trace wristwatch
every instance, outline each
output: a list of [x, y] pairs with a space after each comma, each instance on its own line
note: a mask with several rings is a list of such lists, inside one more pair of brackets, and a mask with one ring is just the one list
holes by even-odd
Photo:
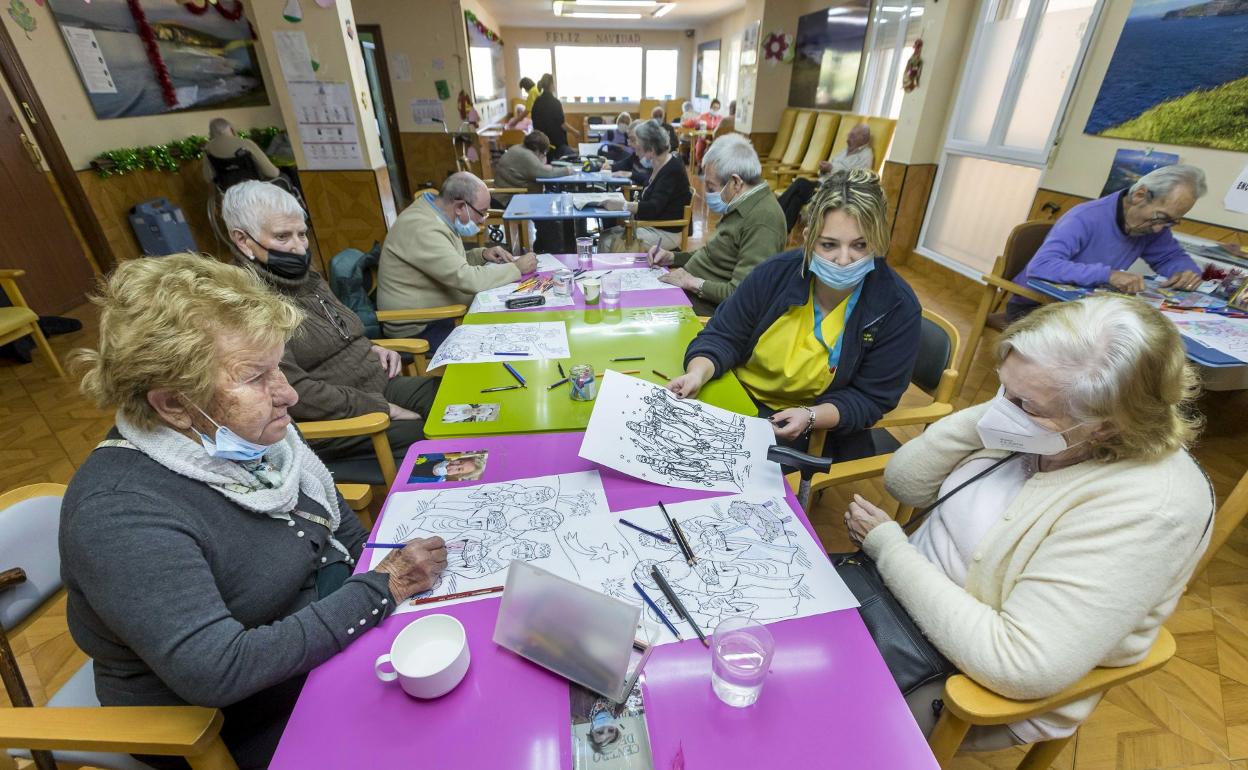
[[700, 278], [698, 284], [694, 290], [695, 295], [700, 298], [704, 297], [702, 293], [706, 283], [706, 279]]

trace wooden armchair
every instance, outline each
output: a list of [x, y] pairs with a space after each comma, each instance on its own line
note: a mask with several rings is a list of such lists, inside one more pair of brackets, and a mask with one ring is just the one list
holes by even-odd
[[769, 178], [773, 183], [773, 188], [777, 193], [781, 192], [791, 184], [793, 179], [800, 176], [809, 178], [818, 177], [819, 163], [830, 159], [830, 153], [842, 117], [838, 113], [825, 112], [818, 114], [806, 151], [799, 162], [793, 165], [781, 164], [773, 168], [774, 174]]
[[793, 131], [798, 109], [790, 107], [783, 110], [776, 136], [770, 149], [765, 157], [760, 157], [761, 162], [764, 166], [777, 164], [782, 161]]
[[[459, 304], [429, 308], [417, 309], [377, 310], [376, 315], [380, 323], [418, 322], [427, 323], [441, 320], [452, 319], [455, 326], [459, 326], [468, 311], [468, 306]], [[423, 349], [417, 352], [415, 343], [420, 343], [425, 341], [406, 338], [384, 338], [371, 340], [375, 344], [402, 352], [419, 353], [416, 357], [416, 373], [422, 375], [441, 376], [441, 370], [431, 375], [426, 371], [427, 362], [423, 355], [429, 349], [426, 342]]]
[[11, 307], [0, 307], [0, 346], [29, 335], [32, 336], [36, 345], [47, 359], [50, 366], [59, 378], [65, 379], [66, 375], [56, 355], [38, 325], [38, 316], [27, 304], [15, 280], [25, 275], [25, 271], [18, 269], [0, 269], [0, 286], [11, 303]]
[[958, 366], [961, 375], [954, 394], [960, 394], [980, 340], [986, 328], [990, 327], [1000, 331], [1008, 324], [1002, 307], [1012, 294], [1042, 304], [1050, 303], [1052, 299], [1028, 287], [1014, 283], [1012, 279], [1022, 271], [1043, 243], [1054, 223], [1046, 221], [1029, 221], [1016, 226], [1008, 236], [1002, 255], [996, 259], [991, 273], [981, 275], [981, 279], [985, 284], [976, 313], [971, 325], [966, 348]]
[[677, 220], [626, 220], [626, 230], [630, 241], [636, 237], [636, 227], [650, 227], [655, 228], [680, 226], [680, 251], [687, 251], [688, 233], [692, 220], [692, 205], [686, 205], [683, 209], [682, 218]]
[[375, 412], [344, 419], [298, 422], [297, 427], [307, 441], [322, 439], [366, 436], [370, 438], [376, 457], [376, 464], [360, 460], [329, 460], [324, 463], [335, 478], [343, 481], [374, 485], [384, 485], [388, 488], [393, 485], [397, 472], [395, 461], [387, 433], [390, 423], [390, 417], [387, 413]]
[[815, 126], [816, 119], [814, 110], [800, 110], [796, 114], [788, 141], [778, 161], [772, 161], [770, 157], [762, 163], [764, 176], [774, 176], [776, 168], [782, 166], [793, 166], [799, 163], [806, 152]]
[[[219, 735], [224, 720], [220, 710], [200, 707], [102, 707], [96, 699], [91, 663], [84, 665], [52, 697], [47, 706], [34, 707], [8, 639], [24, 637], [43, 614], [61, 601], [60, 561], [56, 535], [65, 484], [33, 484], [0, 495], [0, 532], [23, 532], [20, 542], [0, 536], [0, 637], [0, 675], [13, 708], [4, 710], [0, 723], [0, 749], [14, 749], [13, 756], [32, 760], [39, 770], [55, 770], [57, 763], [122, 770], [141, 766], [130, 753], [185, 757], [193, 770], [238, 770]], [[13, 566], [17, 558], [27, 559], [30, 572]], [[0, 753], [0, 762], [12, 766], [10, 756]]]

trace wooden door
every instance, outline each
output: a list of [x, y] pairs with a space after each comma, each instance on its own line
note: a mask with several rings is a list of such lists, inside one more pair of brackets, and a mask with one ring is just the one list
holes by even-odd
[[22, 294], [37, 313], [44, 315], [60, 314], [82, 304], [94, 281], [94, 273], [69, 220], [40, 161], [39, 151], [33, 140], [24, 131], [7, 96], [0, 94], [0, 268], [23, 269], [27, 274], [17, 281]]

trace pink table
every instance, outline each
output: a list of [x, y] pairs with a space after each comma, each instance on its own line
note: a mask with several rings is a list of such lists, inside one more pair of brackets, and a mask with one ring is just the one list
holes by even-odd
[[[621, 292], [620, 308], [637, 308], [682, 306], [691, 306], [690, 301], [684, 290], [674, 286], [666, 289]], [[593, 270], [644, 268], [648, 266], [644, 259], [644, 253], [610, 253], [595, 255], [592, 266]], [[602, 308], [601, 304], [594, 306], [587, 306], [578, 283], [573, 289], [573, 309], [585, 310], [590, 307]], [[572, 269], [578, 269], [577, 254], [553, 254], [554, 257]], [[508, 311], [515, 312], [569, 309], [538, 306]], [[543, 278], [549, 276], [549, 272], [539, 273]]]
[[[568, 683], [492, 643], [498, 597], [418, 613], [393, 616], [310, 674], [272, 763], [274, 770], [353, 767], [394, 768], [413, 766], [462, 770], [566, 770], [572, 767]], [[687, 770], [777, 767], [806, 769], [832, 760], [843, 767], [936, 770], [937, 765], [856, 611], [847, 611], [768, 625], [777, 641], [777, 653], [762, 697], [752, 708], [736, 709], [721, 704], [710, 691], [710, 654], [696, 639], [660, 647], [652, 656], [642, 681], [655, 770], [669, 770], [678, 751], [683, 751]], [[373, 663], [408, 622], [434, 611], [456, 616], [467, 627], [472, 661], [464, 681], [450, 694], [434, 701], [418, 701], [374, 678]], [[598, 468], [576, 455], [583, 433], [484, 437], [421, 442], [410, 448], [392, 492], [433, 486], [403, 484], [420, 452], [490, 450], [484, 483]], [[599, 467], [611, 510], [716, 496], [703, 492], [663, 488]], [[813, 530], [790, 493], [789, 503], [808, 529]]]

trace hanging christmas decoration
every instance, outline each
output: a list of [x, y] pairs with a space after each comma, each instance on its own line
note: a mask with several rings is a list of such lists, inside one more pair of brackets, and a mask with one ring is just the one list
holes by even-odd
[[220, 15], [230, 21], [237, 21], [243, 16], [243, 6], [241, 0], [236, 0], [231, 4], [226, 0], [202, 0], [199, 4], [192, 0], [188, 0], [182, 4], [188, 11], [195, 15], [202, 15], [207, 12], [210, 7], [215, 8]]
[[[91, 168], [103, 179], [141, 170], [178, 171], [181, 163], [202, 159], [203, 148], [208, 141], [206, 137], [193, 135], [161, 145], [117, 149], [102, 153], [90, 162]], [[283, 130], [275, 126], [264, 128], [238, 131], [239, 137], [252, 140], [265, 147]]]
[[22, 0], [11, 0], [7, 10], [8, 14], [13, 20], [26, 34], [27, 40], [31, 39], [30, 33], [36, 29], [37, 25], [35, 18], [31, 14], [29, 9]]
[[457, 100], [458, 111], [462, 120], [466, 120], [470, 111], [474, 108], [470, 97], [465, 91], [461, 90], [458, 95]]
[[127, 0], [128, 7], [134, 19], [148, 59], [157, 82], [161, 90], [164, 101], [169, 108], [177, 107], [178, 98], [166, 64], [163, 59], [154, 30], [148, 22], [139, 0]]
[[285, 20], [290, 23], [300, 23], [303, 19], [303, 14], [302, 9], [298, 0], [287, 0], [286, 4], [283, 9], [282, 15]]
[[346, 32], [348, 39], [355, 40], [355, 35], [353, 26], [352, 22], [349, 18], [345, 23], [346, 28]]
[[791, 62], [794, 54], [791, 35], [780, 31], [769, 34], [763, 45], [766, 60], [774, 62]]
[[475, 29], [484, 37], [491, 42], [496, 42], [502, 45], [503, 41], [495, 32], [482, 23], [473, 12], [465, 10], [464, 15], [467, 23]]
[[921, 37], [915, 41], [913, 45], [913, 53], [906, 63], [902, 87], [907, 94], [919, 86], [922, 68], [923, 64], [921, 56], [922, 45], [923, 45]]

